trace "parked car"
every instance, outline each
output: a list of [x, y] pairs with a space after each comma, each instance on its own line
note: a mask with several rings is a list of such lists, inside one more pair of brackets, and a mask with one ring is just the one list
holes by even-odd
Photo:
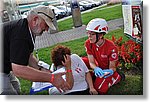
[[89, 0], [86, 2], [92, 3], [94, 7], [101, 5], [101, 4], [100, 0], [99, 2], [97, 1]]
[[91, 4], [93, 6], [91, 7], [96, 7], [96, 4], [92, 1], [84, 1]]
[[49, 4], [49, 8], [53, 9], [55, 14], [57, 20], [58, 19], [63, 18], [65, 15], [66, 14], [64, 10], [58, 9], [57, 7], [50, 5]]
[[55, 6], [59, 9], [64, 10], [67, 16], [70, 15], [71, 15], [71, 8], [66, 6]]
[[84, 7], [80, 5], [79, 8], [80, 6], [80, 11], [85, 11], [85, 8]]
[[93, 3], [86, 1], [80, 1], [86, 4], [91, 6], [91, 9], [92, 7], [94, 3]]
[[79, 4], [81, 7], [82, 5], [85, 10], [92, 8], [92, 5], [91, 4], [86, 2], [87, 1], [80, 1]]

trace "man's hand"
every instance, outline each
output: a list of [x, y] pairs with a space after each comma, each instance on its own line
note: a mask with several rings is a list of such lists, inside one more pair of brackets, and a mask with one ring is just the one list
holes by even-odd
[[70, 88], [69, 84], [65, 81], [64, 80], [62, 77], [62, 75], [66, 74], [66, 72], [61, 72], [63, 73], [58, 73], [54, 74], [54, 79], [52, 83], [61, 93], [63, 89], [63, 91], [65, 91], [70, 89]]
[[104, 76], [104, 72], [103, 71], [100, 67], [96, 67], [95, 69], [94, 67], [94, 72], [96, 77], [103, 77]]

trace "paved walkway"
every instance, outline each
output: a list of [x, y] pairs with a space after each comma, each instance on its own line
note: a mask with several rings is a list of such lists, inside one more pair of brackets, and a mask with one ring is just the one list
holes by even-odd
[[[36, 48], [37, 49], [48, 47], [58, 43], [65, 42], [72, 40], [77, 39], [88, 36], [86, 34], [86, 29], [85, 31], [86, 26], [84, 25], [82, 26], [77, 28], [69, 29], [71, 30], [62, 31], [57, 33], [51, 34], [45, 33], [41, 36], [36, 38], [36, 44], [35, 42]], [[121, 18], [119, 19], [117, 19], [108, 21], [108, 23], [109, 31], [110, 31], [124, 27], [123, 26], [123, 19]]]

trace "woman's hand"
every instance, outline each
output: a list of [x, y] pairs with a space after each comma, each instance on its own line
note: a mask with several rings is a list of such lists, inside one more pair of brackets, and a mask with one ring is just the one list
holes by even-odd
[[92, 95], [97, 95], [99, 93], [94, 89], [96, 88], [90, 88], [89, 93]]
[[65, 62], [62, 61], [62, 64], [66, 67], [66, 71], [68, 69], [71, 69], [71, 60], [70, 55], [64, 55]]

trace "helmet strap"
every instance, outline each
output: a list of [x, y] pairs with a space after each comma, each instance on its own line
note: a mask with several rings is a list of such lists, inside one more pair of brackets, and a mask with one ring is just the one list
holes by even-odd
[[96, 38], [95, 45], [99, 40], [100, 39], [99, 36], [102, 35], [103, 35], [102, 39], [104, 39], [104, 35], [107, 33], [102, 32], [100, 33], [96, 33]]
[[99, 39], [100, 34], [96, 33], [96, 39], [95, 43], [96, 43], [100, 40]]

